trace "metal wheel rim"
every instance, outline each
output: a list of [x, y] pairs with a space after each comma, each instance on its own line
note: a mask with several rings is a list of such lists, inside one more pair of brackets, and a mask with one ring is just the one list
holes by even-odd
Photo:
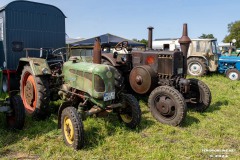
[[[155, 97], [154, 102], [154, 106], [156, 110], [159, 114], [160, 116], [166, 120], [171, 120], [175, 118], [177, 114], [177, 110], [174, 102], [169, 96], [163, 95], [159, 95]], [[170, 104], [171, 106], [172, 107], [168, 107], [161, 103], [160, 102], [161, 99], [166, 99], [165, 105], [166, 104]]]
[[189, 72], [193, 75], [199, 75], [202, 71], [203, 70], [201, 64], [197, 62], [194, 62], [190, 63], [188, 68]]
[[72, 122], [68, 116], [64, 117], [64, 134], [66, 139], [69, 144], [73, 144], [74, 140], [74, 130]]
[[[23, 79], [22, 90], [22, 97], [23, 103], [28, 112], [32, 113], [36, 108], [37, 100], [37, 89], [35, 85], [35, 81], [33, 76], [28, 72], [26, 73], [25, 74]], [[27, 97], [25, 96], [27, 96], [25, 92], [25, 88], [27, 84], [27, 83], [31, 83], [31, 86], [32, 84], [34, 90], [32, 92], [34, 93], [33, 97], [32, 101], [33, 99], [32, 105], [29, 104], [26, 99]]]
[[230, 78], [228, 79], [234, 80], [238, 80], [239, 76], [236, 72], [230, 72], [228, 77]]
[[132, 117], [127, 114], [120, 114], [121, 117], [124, 122], [129, 123], [132, 121]]

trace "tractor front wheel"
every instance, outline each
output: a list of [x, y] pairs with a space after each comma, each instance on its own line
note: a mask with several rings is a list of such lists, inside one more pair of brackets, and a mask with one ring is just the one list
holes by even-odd
[[122, 97], [123, 102], [123, 106], [118, 113], [119, 119], [126, 124], [126, 126], [133, 129], [137, 127], [139, 124], [141, 120], [141, 112], [139, 104], [137, 100], [133, 95], [129, 94], [123, 94]]
[[73, 107], [67, 107], [62, 111], [61, 118], [61, 126], [62, 132], [64, 139], [65, 144], [68, 146], [72, 147], [76, 150], [80, 149], [83, 147], [84, 143], [84, 129], [82, 120], [77, 112], [77, 109]]
[[227, 77], [231, 80], [240, 80], [240, 73], [237, 69], [233, 68], [235, 69], [228, 69], [226, 73], [226, 77]]
[[25, 109], [27, 113], [38, 119], [44, 119], [48, 117], [50, 113], [49, 112], [49, 108], [48, 106], [50, 101], [49, 96], [49, 85], [47, 80], [46, 77], [40, 77], [34, 76], [34, 75], [30, 67], [31, 66], [24, 66], [24, 68], [22, 72], [20, 83], [20, 91], [22, 99]]
[[11, 112], [6, 114], [7, 126], [8, 128], [13, 129], [22, 129], [24, 125], [25, 119], [25, 112], [22, 100], [20, 96], [19, 95], [15, 95], [10, 97], [10, 104]]
[[160, 86], [156, 88], [151, 92], [151, 93], [148, 100], [148, 105], [153, 116], [155, 118], [160, 122], [164, 124], [173, 125], [171, 126], [176, 126], [180, 125], [183, 120], [185, 119], [186, 115], [186, 104], [184, 99], [182, 95], [179, 91], [172, 87], [168, 86]]

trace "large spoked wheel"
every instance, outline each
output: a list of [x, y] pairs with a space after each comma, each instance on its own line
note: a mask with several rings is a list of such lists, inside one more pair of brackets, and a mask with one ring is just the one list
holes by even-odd
[[125, 123], [127, 127], [134, 129], [135, 128], [138, 126], [141, 120], [141, 112], [139, 104], [136, 98], [130, 94], [124, 94], [122, 95], [123, 103], [123, 108], [121, 108], [118, 114], [119, 117], [121, 121]]
[[164, 124], [172, 125], [173, 126], [179, 126], [186, 116], [186, 104], [183, 97], [179, 91], [169, 86], [161, 86], [156, 88], [151, 92], [151, 93], [148, 100], [148, 105], [150, 108], [152, 115], [160, 122]]
[[189, 98], [194, 99], [192, 100], [196, 102], [194, 103], [188, 103], [188, 106], [196, 108], [196, 111], [202, 112], [206, 110], [210, 106], [212, 97], [211, 96], [211, 92], [207, 85], [203, 82], [201, 80], [195, 79], [189, 79], [190, 81], [190, 87]]
[[49, 85], [47, 80], [46, 77], [38, 77], [34, 76], [30, 66], [24, 66], [24, 68], [22, 72], [20, 83], [20, 91], [22, 99], [26, 112], [34, 117], [38, 118], [43, 119], [49, 116], [49, 110], [48, 106], [50, 101], [49, 98]]
[[83, 147], [84, 143], [84, 129], [82, 120], [77, 112], [76, 108], [72, 107], [67, 107], [62, 111], [61, 120], [61, 124], [62, 132], [64, 139], [64, 141], [66, 145], [74, 148], [75, 150], [80, 149]]
[[204, 59], [200, 58], [199, 58], [193, 57], [195, 58], [190, 58], [187, 60], [188, 70], [187, 70], [189, 75], [196, 76], [202, 76], [206, 74], [207, 72], [207, 65]]
[[226, 73], [226, 77], [227, 77], [231, 80], [240, 80], [240, 72], [236, 69], [228, 69]]
[[14, 95], [16, 96], [11, 96], [10, 99], [10, 104], [11, 112], [6, 114], [6, 116], [7, 124], [8, 128], [13, 129], [22, 129], [24, 125], [25, 119], [25, 112], [21, 97], [18, 95]]

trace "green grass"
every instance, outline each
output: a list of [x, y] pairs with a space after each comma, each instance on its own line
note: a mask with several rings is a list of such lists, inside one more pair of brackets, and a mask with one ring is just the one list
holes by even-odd
[[[4, 115], [0, 114], [0, 158], [5, 159], [81, 159], [144, 159], [210, 159], [210, 156], [228, 155], [228, 159], [238, 159], [240, 156], [240, 102], [240, 81], [231, 81], [222, 75], [214, 74], [205, 77], [199, 78], [210, 86], [212, 94], [212, 102], [210, 107], [205, 113], [198, 113], [192, 110], [188, 111], [186, 119], [181, 127], [174, 127], [162, 124], [156, 121], [151, 115], [147, 106], [146, 97], [139, 101], [142, 111], [142, 121], [140, 126], [135, 130], [131, 130], [127, 128], [117, 120], [117, 117], [112, 114], [104, 118], [89, 118], [84, 122], [85, 134], [85, 147], [81, 150], [75, 151], [64, 144], [61, 130], [57, 130], [57, 114], [52, 114], [49, 120], [43, 121], [34, 121], [28, 116], [26, 120], [24, 129], [21, 131], [10, 131], [5, 129], [4, 124]], [[216, 152], [216, 150], [230, 150], [226, 153]]]

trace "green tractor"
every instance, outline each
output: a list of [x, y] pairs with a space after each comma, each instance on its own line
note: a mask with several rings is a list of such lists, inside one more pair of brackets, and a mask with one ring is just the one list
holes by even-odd
[[[17, 92], [11, 92], [9, 98], [7, 98], [4, 100], [0, 100], [0, 112], [1, 112], [6, 114], [6, 118], [7, 126], [9, 129], [22, 129], [24, 125], [25, 117], [25, 112], [23, 104], [20, 96], [15, 93]], [[0, 88], [2, 87], [2, 70], [0, 70]], [[1, 94], [1, 90], [0, 89], [0, 94]]]
[[[134, 129], [139, 125], [141, 118], [141, 112], [139, 104], [135, 97], [129, 94], [126, 94], [120, 89], [115, 88], [115, 78], [116, 69], [111, 66], [101, 64], [101, 54], [100, 39], [97, 38], [94, 47], [94, 52], [93, 63], [86, 62], [81, 56], [77, 57], [71, 57], [67, 62], [61, 61], [46, 61], [45, 59], [37, 58], [22, 58], [20, 62], [18, 70], [21, 72], [20, 89], [21, 95], [23, 99], [23, 102], [28, 113], [37, 116], [42, 116], [47, 113], [49, 100], [53, 97], [57, 98], [57, 96], [63, 100], [58, 112], [58, 128], [61, 128], [65, 143], [77, 150], [84, 146], [84, 132], [83, 121], [86, 117], [94, 115], [98, 116], [112, 111], [117, 114], [120, 120], [125, 123], [127, 127]], [[59, 95], [54, 95], [57, 89]]]

